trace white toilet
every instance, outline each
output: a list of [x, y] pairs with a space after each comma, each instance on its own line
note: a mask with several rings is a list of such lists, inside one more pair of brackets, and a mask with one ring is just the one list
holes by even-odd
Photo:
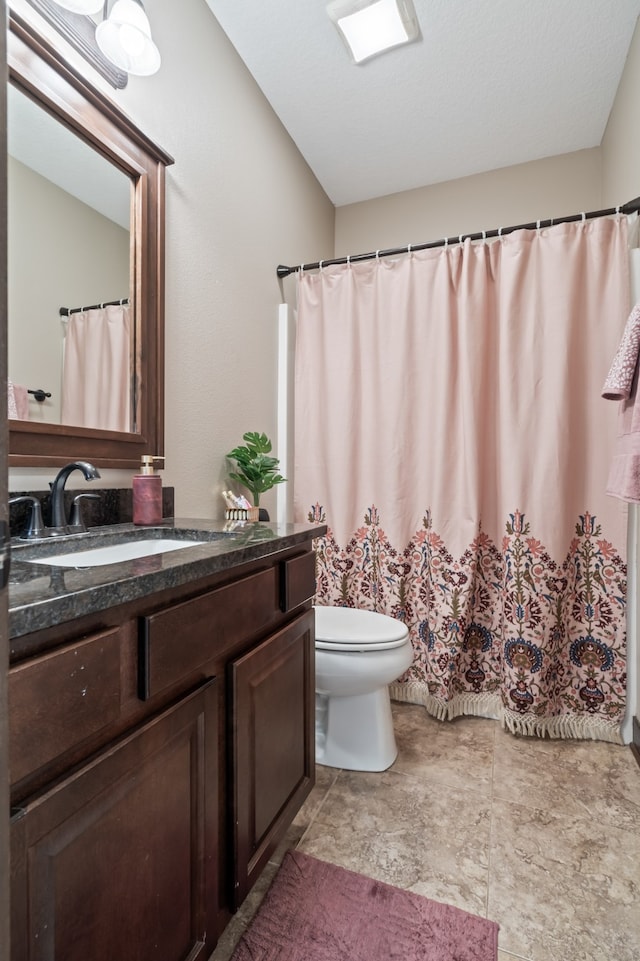
[[315, 610], [316, 692], [316, 761], [323, 765], [361, 771], [384, 771], [393, 763], [397, 755], [388, 686], [409, 668], [413, 660], [413, 652], [407, 627], [397, 619], [379, 613], [343, 607], [317, 606]]

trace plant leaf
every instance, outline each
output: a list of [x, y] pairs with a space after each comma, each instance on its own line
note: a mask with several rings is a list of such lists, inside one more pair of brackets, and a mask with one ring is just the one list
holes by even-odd
[[243, 440], [247, 443], [236, 447], [225, 456], [236, 462], [238, 470], [229, 474], [231, 479], [237, 481], [248, 489], [252, 494], [254, 506], [259, 506], [259, 494], [267, 491], [277, 484], [283, 483], [287, 480], [278, 473], [279, 463], [278, 458], [269, 455], [272, 449], [272, 443], [265, 433], [251, 432], [243, 433]]

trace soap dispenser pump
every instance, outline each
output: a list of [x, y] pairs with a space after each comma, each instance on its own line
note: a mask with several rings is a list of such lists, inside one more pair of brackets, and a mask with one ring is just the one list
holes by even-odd
[[133, 476], [133, 524], [141, 526], [159, 524], [162, 520], [162, 481], [160, 475], [154, 471], [154, 462], [165, 458], [149, 455], [142, 455], [140, 473]]

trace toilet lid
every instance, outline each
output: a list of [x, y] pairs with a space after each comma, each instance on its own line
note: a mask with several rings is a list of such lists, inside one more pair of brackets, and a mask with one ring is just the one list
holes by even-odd
[[407, 642], [408, 629], [400, 620], [379, 613], [342, 607], [315, 606], [315, 624], [316, 648], [323, 650], [360, 651], [386, 650], [400, 647]]

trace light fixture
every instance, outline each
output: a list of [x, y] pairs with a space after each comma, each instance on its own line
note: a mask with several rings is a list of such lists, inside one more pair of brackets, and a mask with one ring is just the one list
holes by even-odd
[[420, 37], [420, 30], [412, 0], [332, 0], [327, 7], [328, 15], [335, 25], [347, 47], [354, 63], [358, 64], [389, 49], [414, 41]]
[[90, 15], [98, 12], [103, 6], [103, 0], [56, 0], [59, 6], [74, 13], [84, 15]]
[[[109, 0], [26, 0], [36, 9], [115, 87], [121, 89], [126, 86], [128, 74], [143, 76], [154, 74], [160, 68], [161, 58], [158, 49], [152, 39], [150, 26], [142, 0], [115, 0], [109, 14]], [[102, 21], [97, 24], [91, 15], [102, 11]]]
[[141, 76], [147, 76], [155, 73], [159, 69], [161, 60], [160, 54], [151, 37], [150, 25], [141, 0], [116, 0], [110, 14], [96, 27], [96, 42], [105, 56], [118, 67], [130, 74]]

